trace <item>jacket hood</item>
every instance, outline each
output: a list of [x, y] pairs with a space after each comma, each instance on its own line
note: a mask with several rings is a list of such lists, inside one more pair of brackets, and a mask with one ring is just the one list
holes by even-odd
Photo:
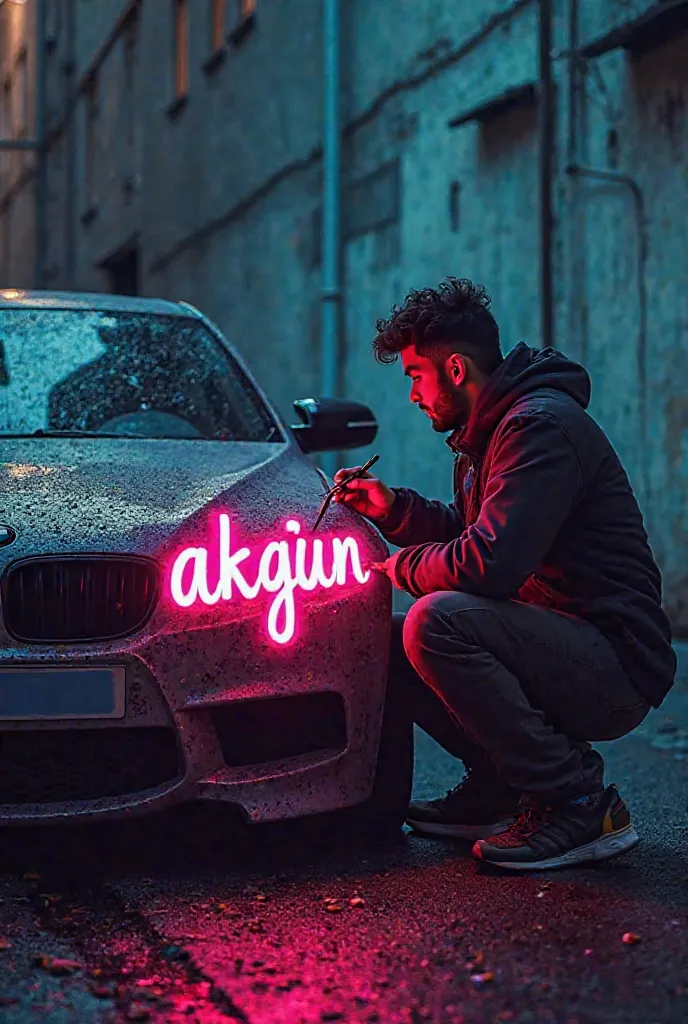
[[541, 389], [555, 390], [571, 395], [584, 409], [589, 405], [591, 390], [590, 378], [584, 367], [570, 359], [554, 348], [537, 349], [520, 342], [507, 356], [485, 385], [478, 399], [467, 424], [455, 431], [446, 441], [453, 450], [465, 451], [470, 454], [481, 455], [494, 429], [514, 403], [525, 395]]

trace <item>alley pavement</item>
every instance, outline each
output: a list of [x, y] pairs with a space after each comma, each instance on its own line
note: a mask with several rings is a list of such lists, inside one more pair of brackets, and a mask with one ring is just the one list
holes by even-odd
[[[482, 1024], [487, 1021], [527, 1024], [684, 1024], [688, 1015], [688, 650], [681, 647], [681, 680], [664, 704], [630, 738], [600, 746], [608, 761], [608, 781], [616, 781], [631, 809], [642, 843], [622, 860], [586, 867], [511, 877], [473, 862], [467, 846], [404, 833], [390, 843], [323, 846], [301, 829], [236, 830], [220, 806], [127, 827], [0, 834], [0, 1020], [7, 1022], [227, 1021], [260, 1024], [342, 1021], [387, 1024]], [[417, 745], [416, 798], [435, 796], [459, 781], [458, 765], [421, 733]]]

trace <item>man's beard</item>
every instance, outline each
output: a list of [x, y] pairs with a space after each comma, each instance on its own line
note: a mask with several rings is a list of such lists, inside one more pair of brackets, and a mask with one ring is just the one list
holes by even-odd
[[470, 416], [470, 405], [465, 395], [459, 390], [453, 387], [443, 371], [440, 378], [441, 390], [432, 410], [431, 420], [434, 431], [444, 433], [465, 426]]

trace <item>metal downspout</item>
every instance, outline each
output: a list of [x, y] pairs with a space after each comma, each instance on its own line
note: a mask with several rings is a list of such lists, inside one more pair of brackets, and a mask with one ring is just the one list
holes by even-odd
[[35, 261], [34, 278], [38, 289], [44, 288], [47, 250], [47, 162], [46, 139], [46, 119], [47, 101], [46, 60], [47, 0], [37, 0], [35, 37], [36, 43], [36, 157], [35, 202]]
[[[339, 388], [341, 305], [340, 261], [341, 257], [340, 192], [341, 166], [340, 83], [340, 6], [338, 0], [323, 0], [324, 36], [324, 91], [322, 259], [321, 324], [321, 397], [337, 397]], [[321, 461], [322, 468], [331, 477], [335, 469], [336, 453], [324, 452]]]
[[[567, 325], [566, 334], [569, 351], [573, 350], [583, 365], [587, 363], [589, 352], [587, 322], [585, 303], [574, 301], [573, 297], [579, 295], [585, 276], [585, 239], [583, 219], [578, 216], [580, 196], [576, 178], [569, 175], [567, 185], [567, 219], [568, 224], [567, 241], [568, 266], [567, 277]], [[569, 0], [568, 8], [567, 51], [567, 93], [568, 103], [566, 145], [566, 163], [567, 167], [578, 163], [579, 146], [578, 142], [581, 125], [582, 76], [579, 50], [579, 0]]]
[[639, 395], [639, 421], [642, 449], [641, 469], [646, 519], [651, 522], [651, 483], [647, 456], [649, 436], [647, 397], [648, 393], [648, 358], [647, 354], [648, 310], [647, 268], [649, 244], [644, 195], [638, 182], [630, 176], [611, 170], [603, 170], [571, 163], [566, 169], [567, 175], [620, 185], [628, 190], [633, 200], [638, 251], [637, 258], [638, 339], [636, 352]]
[[66, 7], [65, 22], [66, 44], [67, 49], [66, 60], [64, 93], [65, 99], [65, 138], [67, 171], [65, 189], [65, 277], [66, 288], [72, 289], [76, 287], [76, 226], [77, 204], [76, 199], [77, 177], [77, 164], [76, 155], [77, 147], [75, 106], [76, 84], [76, 12], [74, 4], [70, 3]]
[[554, 168], [554, 117], [552, 61], [552, 0], [539, 0], [539, 153], [540, 255], [540, 306], [541, 346], [545, 348], [554, 345], [553, 254], [553, 201], [552, 197]]
[[[567, 145], [567, 163], [565, 172], [572, 184], [582, 179], [618, 185], [628, 190], [633, 200], [637, 246], [638, 341], [636, 354], [639, 391], [639, 422], [642, 450], [640, 470], [648, 532], [652, 534], [652, 499], [651, 480], [648, 463], [649, 424], [648, 419], [648, 306], [647, 265], [649, 253], [649, 239], [644, 194], [638, 182], [632, 177], [614, 170], [594, 168], [579, 163], [579, 137], [581, 106], [583, 98], [581, 60], [578, 45], [579, 0], [569, 0], [568, 56], [569, 119]], [[580, 257], [575, 252], [572, 257], [576, 262], [570, 281], [571, 287], [568, 303], [584, 286]], [[582, 220], [578, 215], [578, 193], [570, 191], [570, 200], [575, 194], [576, 202], [571, 208], [575, 230], [571, 244], [581, 246], [585, 244], [581, 226]], [[581, 361], [585, 363], [589, 355], [587, 332], [582, 330], [580, 338]], [[580, 321], [576, 315], [574, 327], [581, 329]]]

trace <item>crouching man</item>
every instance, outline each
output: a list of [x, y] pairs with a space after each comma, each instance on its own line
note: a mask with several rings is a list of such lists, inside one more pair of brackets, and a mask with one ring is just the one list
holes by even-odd
[[389, 487], [369, 474], [351, 483], [337, 498], [373, 521], [388, 541], [402, 549], [380, 566], [395, 586], [418, 598], [406, 615], [395, 614], [389, 684], [409, 702], [416, 722], [464, 764], [467, 776], [443, 798], [410, 805], [407, 821], [419, 832], [469, 839], [476, 857], [510, 869], [542, 869], [607, 858], [631, 849], [639, 841], [627, 808], [614, 785], [604, 786], [602, 758], [590, 742], [616, 739], [630, 732], [662, 701], [674, 682], [676, 666], [669, 625], [661, 604], [661, 581], [629, 480], [608, 438], [587, 412], [591, 384], [586, 370], [554, 349], [536, 350], [520, 343], [504, 358], [488, 295], [469, 281], [450, 278], [435, 289], [415, 291], [378, 326], [373, 348], [378, 362], [401, 361], [410, 382], [410, 398], [428, 417], [454, 454], [453, 505], [425, 499], [413, 490]]

